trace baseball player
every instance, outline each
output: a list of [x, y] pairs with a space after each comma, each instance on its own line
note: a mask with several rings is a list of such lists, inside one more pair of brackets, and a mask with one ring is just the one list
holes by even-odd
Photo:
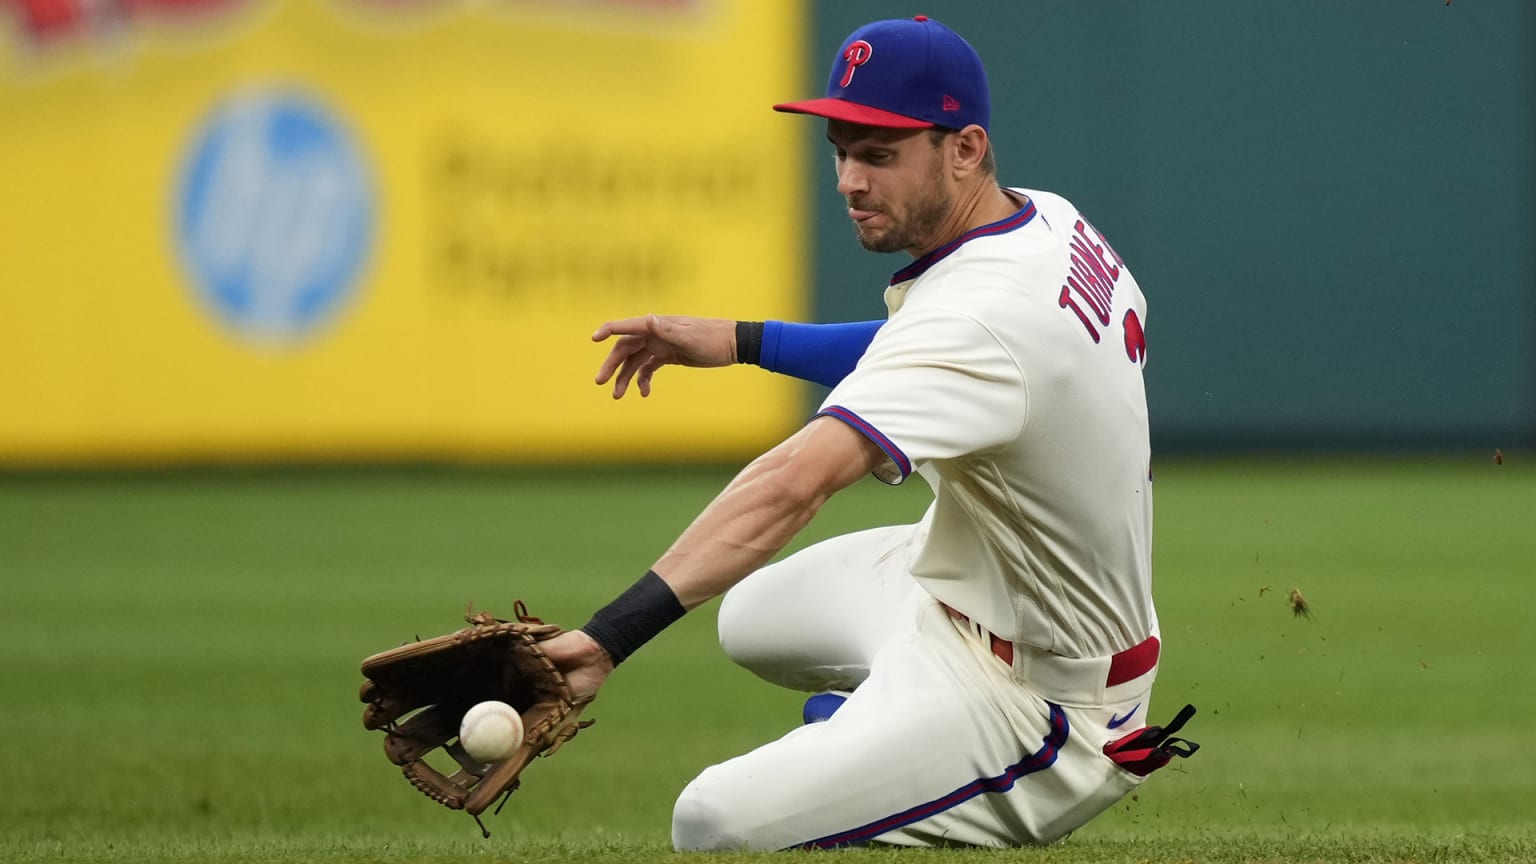
[[[555, 638], [546, 648], [581, 695], [593, 695], [616, 665], [686, 611], [721, 593], [720, 642], [736, 662], [785, 687], [851, 694], [817, 700], [812, 723], [700, 774], [676, 801], [672, 835], [677, 849], [771, 849], [865, 844], [1010, 846], [1053, 843], [1111, 805], [1169, 759], [1195, 747], [1172, 736], [1194, 708], [1163, 728], [1146, 724], [1160, 647], [1150, 581], [1152, 486], [1144, 380], [1146, 302], [1133, 276], [1108, 242], [1069, 201], [1052, 193], [998, 185], [989, 136], [989, 91], [981, 60], [963, 38], [934, 20], [922, 17], [869, 23], [849, 36], [834, 58], [825, 97], [773, 107], [823, 118], [854, 232], [865, 249], [912, 255], [885, 288], [887, 320], [823, 325], [650, 316], [604, 323], [593, 339], [617, 338], [596, 377], [621, 398], [633, 384], [646, 396], [663, 365], [709, 367], [744, 361], [833, 387], [810, 423], [745, 467], [640, 580], [580, 629]], [[933, 488], [934, 501], [918, 524], [872, 529], [829, 540], [768, 564], [830, 496], [869, 473], [894, 485], [917, 473]]]

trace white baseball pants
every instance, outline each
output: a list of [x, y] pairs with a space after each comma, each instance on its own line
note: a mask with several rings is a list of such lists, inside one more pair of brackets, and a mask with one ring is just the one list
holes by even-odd
[[707, 769], [685, 788], [674, 807], [673, 842], [679, 850], [772, 849], [857, 845], [871, 843], [913, 846], [971, 845], [1000, 847], [1053, 843], [1107, 808], [1142, 781], [1102, 754], [1104, 744], [1144, 725], [1145, 713], [1118, 730], [1108, 724], [1132, 711], [1146, 712], [1155, 670], [1111, 689], [1113, 703], [1074, 707], [1048, 702], [994, 654], [986, 634], [951, 616], [907, 574], [922, 525], [875, 529], [827, 540], [756, 572], [727, 594], [720, 609], [720, 642], [733, 659], [771, 682], [802, 690], [850, 689], [854, 692], [830, 720], [805, 726], [748, 753]]

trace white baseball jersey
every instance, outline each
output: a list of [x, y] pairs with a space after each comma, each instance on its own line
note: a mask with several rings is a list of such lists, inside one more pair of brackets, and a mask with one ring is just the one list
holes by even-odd
[[853, 691], [834, 715], [704, 771], [681, 793], [673, 813], [673, 843], [678, 849], [770, 849], [864, 844], [1013, 846], [1054, 842], [1107, 808], [1144, 780], [1107, 755], [1104, 747], [1146, 724], [1158, 655], [1150, 587], [1151, 499], [1147, 418], [1142, 380], [1144, 299], [1125, 265], [1068, 201], [1049, 193], [1013, 190], [1029, 202], [1011, 217], [969, 232], [898, 273], [886, 295], [891, 314], [859, 362], [827, 398], [821, 413], [855, 426], [890, 457], [876, 473], [893, 483], [918, 470], [935, 488], [935, 501], [921, 523], [865, 530], [823, 541], [758, 570], [726, 593], [718, 613], [721, 644], [733, 660], [769, 681], [795, 689]]
[[885, 295], [890, 315], [857, 366], [829, 395], [820, 411], [856, 426], [890, 457], [877, 476], [892, 483], [918, 470], [936, 490], [927, 537], [911, 572], [930, 594], [1002, 637], [1070, 658], [1106, 656], [1153, 635], [1157, 623], [1149, 592], [1152, 503], [1147, 411], [1143, 384], [1145, 300], [1134, 278], [1108, 244], [1067, 200], [1051, 193], [1017, 189], [1030, 203], [1009, 218], [971, 231], [897, 273]]

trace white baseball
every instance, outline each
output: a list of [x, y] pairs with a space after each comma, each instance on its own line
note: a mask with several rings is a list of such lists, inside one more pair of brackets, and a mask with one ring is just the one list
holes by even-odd
[[461, 722], [459, 738], [461, 744], [471, 757], [485, 763], [501, 761], [514, 753], [522, 742], [524, 735], [524, 726], [518, 713], [509, 704], [498, 701], [486, 701], [477, 704], [467, 711]]

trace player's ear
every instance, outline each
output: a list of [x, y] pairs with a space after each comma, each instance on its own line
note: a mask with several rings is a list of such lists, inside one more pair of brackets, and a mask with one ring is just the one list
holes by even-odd
[[951, 167], [957, 179], [973, 175], [983, 170], [983, 164], [990, 145], [986, 130], [977, 124], [967, 126], [950, 136], [953, 144], [953, 153], [951, 161]]

